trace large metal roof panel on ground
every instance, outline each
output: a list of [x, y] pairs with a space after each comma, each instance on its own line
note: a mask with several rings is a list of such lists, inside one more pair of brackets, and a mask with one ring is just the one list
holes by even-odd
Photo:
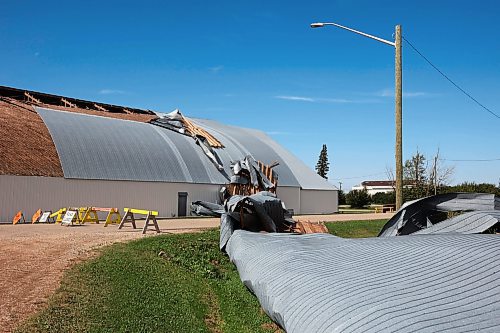
[[236, 265], [242, 281], [257, 297], [266, 313], [289, 333], [326, 332], [468, 332], [473, 331], [496, 332], [500, 331], [500, 272], [496, 258], [500, 257], [500, 237], [493, 235], [462, 235], [458, 234], [424, 235], [359, 239], [344, 239], [326, 234], [295, 235], [285, 234], [266, 234], [237, 230], [229, 238], [226, 251]]
[[[60, 158], [65, 178], [153, 181], [224, 184], [229, 181], [231, 161], [239, 160], [249, 153], [256, 159], [268, 164], [276, 160], [281, 163], [275, 169], [279, 176], [279, 186], [287, 186], [335, 190], [334, 186], [325, 181], [312, 180], [320, 177], [298, 160], [283, 159], [273, 147], [280, 146], [258, 131], [222, 125], [215, 122], [194, 119], [195, 123], [212, 134], [223, 143], [225, 148], [214, 150], [223, 162], [224, 170], [219, 171], [192, 138], [152, 124], [71, 113], [36, 107], [36, 111], [39, 113], [49, 130]], [[297, 173], [304, 173], [303, 167], [307, 168], [310, 175], [309, 180]]]

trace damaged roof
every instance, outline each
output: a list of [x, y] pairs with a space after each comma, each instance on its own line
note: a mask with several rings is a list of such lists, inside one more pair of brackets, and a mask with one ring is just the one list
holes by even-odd
[[[189, 119], [189, 128], [193, 133], [194, 138], [150, 123], [160, 118], [152, 111], [107, 104], [0, 86], [0, 152], [3, 157], [0, 166], [0, 174], [63, 177], [67, 178], [178, 182], [220, 184], [228, 183], [231, 172], [231, 163], [249, 155], [265, 163], [280, 162], [275, 170], [279, 177], [279, 185], [321, 190], [336, 190], [335, 186], [319, 176], [300, 160], [261, 131], [224, 125], [214, 121], [198, 119]], [[221, 163], [218, 168], [207, 156], [206, 147], [202, 147], [197, 139], [201, 132], [213, 147], [216, 142], [215, 152]]]
[[191, 121], [211, 134], [223, 144], [224, 148], [216, 149], [216, 153], [222, 162], [223, 170], [219, 170], [210, 160], [192, 138], [153, 124], [91, 116], [87, 115], [56, 111], [45, 108], [36, 107], [37, 111], [43, 119], [51, 134], [57, 149], [65, 178], [180, 182], [216, 184], [226, 184], [229, 180], [231, 161], [236, 161], [247, 155], [251, 155], [256, 159], [269, 163], [276, 160], [281, 164], [275, 168], [279, 176], [279, 186], [290, 186], [311, 189], [336, 190], [334, 186], [328, 183], [261, 131], [224, 125], [211, 121], [191, 119]]

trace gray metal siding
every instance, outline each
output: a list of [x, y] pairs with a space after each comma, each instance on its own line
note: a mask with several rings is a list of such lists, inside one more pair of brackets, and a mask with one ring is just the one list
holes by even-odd
[[500, 331], [500, 272], [496, 258], [500, 257], [500, 237], [493, 235], [427, 235], [361, 239], [344, 239], [325, 234], [296, 235], [251, 233], [237, 229], [230, 238], [226, 248], [232, 262], [236, 264], [241, 279], [246, 286], [255, 293], [265, 311], [288, 332], [434, 332], [439, 331], [462, 332], [483, 330]]
[[13, 217], [19, 210], [23, 211], [26, 218], [30, 219], [33, 213], [38, 209], [54, 211], [62, 207], [75, 206], [89, 206], [112, 207], [130, 207], [143, 209], [158, 210], [162, 217], [177, 216], [177, 192], [188, 192], [188, 206], [193, 201], [201, 200], [211, 202], [218, 202], [220, 185], [180, 183], [154, 182], [118, 181], [69, 179], [53, 177], [18, 176], [0, 175], [0, 185], [2, 201], [0, 199], [0, 222], [11, 222]]

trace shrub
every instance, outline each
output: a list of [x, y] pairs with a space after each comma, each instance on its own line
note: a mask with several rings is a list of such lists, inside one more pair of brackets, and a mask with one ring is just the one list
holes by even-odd
[[385, 193], [381, 192], [372, 195], [371, 200], [372, 198], [371, 202], [374, 204], [395, 204], [395, 192], [393, 191]]
[[339, 190], [338, 193], [338, 199], [339, 205], [345, 205], [346, 203], [346, 195], [343, 190]]
[[349, 192], [346, 196], [346, 203], [348, 204], [353, 208], [362, 208], [367, 205], [370, 204], [370, 199], [371, 199], [366, 190], [354, 190]]

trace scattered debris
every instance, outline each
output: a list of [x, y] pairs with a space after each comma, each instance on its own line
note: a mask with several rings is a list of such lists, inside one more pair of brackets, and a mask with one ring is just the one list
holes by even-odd
[[272, 169], [280, 163], [274, 162], [270, 165], [266, 165], [262, 162], [255, 160], [251, 155], [247, 155], [244, 159], [232, 163], [231, 168], [233, 172], [228, 189], [230, 195], [251, 195], [263, 191], [268, 191], [272, 193], [276, 193], [276, 191], [278, 180], [278, 176], [274, 170]]
[[301, 220], [297, 221], [294, 228], [293, 229], [294, 232], [302, 234], [323, 233], [327, 234], [329, 232], [327, 228], [323, 222], [322, 222], [299, 221]]

